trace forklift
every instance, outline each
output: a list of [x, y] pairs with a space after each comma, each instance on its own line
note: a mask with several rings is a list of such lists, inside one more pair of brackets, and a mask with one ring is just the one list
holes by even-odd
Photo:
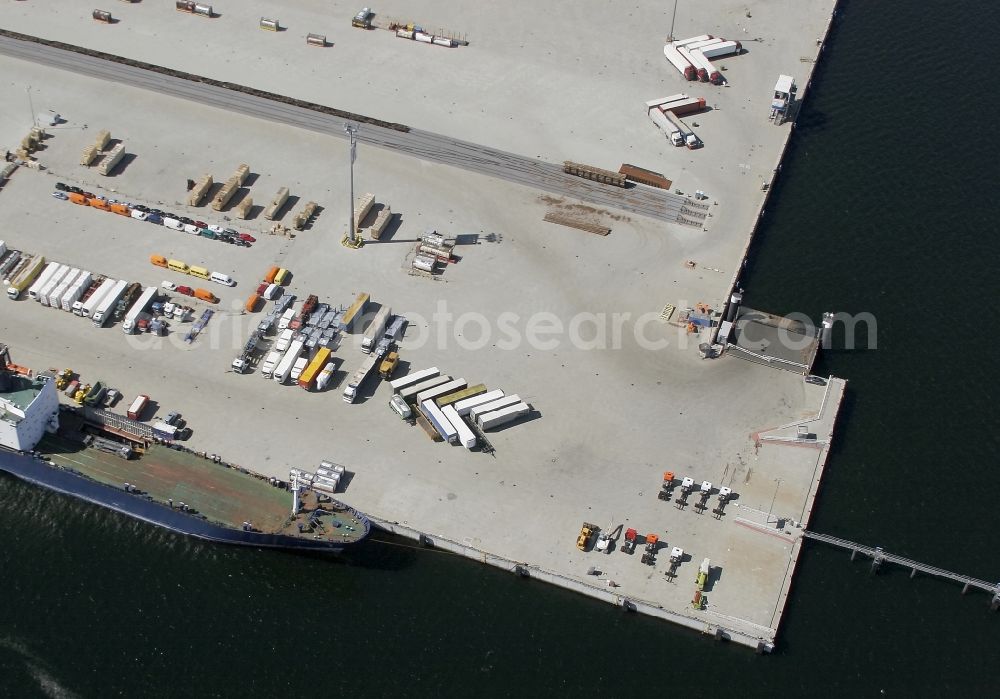
[[643, 554], [641, 559], [642, 563], [649, 565], [655, 565], [655, 558], [658, 546], [658, 536], [655, 534], [650, 534], [646, 536], [645, 554]]
[[659, 500], [670, 501], [674, 487], [674, 473], [671, 471], [665, 471], [663, 475], [663, 481], [660, 492], [658, 494]]
[[630, 555], [634, 553], [636, 546], [638, 534], [634, 528], [630, 528], [626, 530], [622, 547], [623, 552]]

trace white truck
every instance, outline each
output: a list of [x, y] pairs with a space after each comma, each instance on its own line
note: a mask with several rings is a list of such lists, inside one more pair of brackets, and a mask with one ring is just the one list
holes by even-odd
[[683, 145], [690, 149], [698, 148], [701, 143], [697, 136], [693, 132], [680, 118], [673, 113], [669, 112], [661, 112], [665, 121], [669, 124], [669, 130], [667, 132], [672, 144], [676, 146]]
[[129, 283], [127, 280], [122, 279], [117, 281], [111, 289], [101, 301], [99, 306], [95, 309], [92, 315], [92, 319], [95, 326], [99, 327], [103, 327], [109, 319], [113, 317], [114, 311], [117, 304]]
[[343, 396], [344, 402], [353, 403], [362, 384], [381, 359], [378, 355], [373, 354], [366, 358], [360, 367], [353, 375], [349, 381], [344, 391]]
[[283, 384], [288, 380], [295, 363], [302, 351], [304, 344], [304, 340], [299, 339], [292, 342], [275, 369], [272, 377], [274, 381]]
[[261, 365], [261, 375], [265, 378], [269, 379], [272, 378], [273, 372], [281, 358], [282, 353], [278, 351], [271, 351], [264, 360]]
[[103, 300], [117, 284], [116, 280], [107, 277], [98, 288], [83, 304], [80, 310], [82, 317], [91, 317]]
[[72, 311], [73, 306], [82, 296], [92, 283], [92, 275], [89, 271], [83, 270], [78, 276], [75, 282], [69, 287], [60, 300], [60, 305], [61, 309], [68, 312]]
[[361, 346], [362, 351], [366, 353], [371, 353], [375, 346], [382, 337], [391, 316], [391, 310], [388, 306], [383, 305], [369, 324], [364, 333]]
[[156, 286], [150, 286], [145, 289], [126, 314], [123, 320], [122, 329], [124, 333], [129, 334], [134, 332], [141, 315], [145, 313], [157, 295], [158, 290]]

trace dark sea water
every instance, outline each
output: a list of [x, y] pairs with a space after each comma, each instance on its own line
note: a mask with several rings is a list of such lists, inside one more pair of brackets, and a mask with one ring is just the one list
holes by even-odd
[[[270, 696], [319, 693], [324, 696], [711, 696], [997, 696], [1000, 680], [1000, 614], [990, 612], [984, 594], [960, 595], [958, 586], [890, 569], [875, 578], [841, 551], [810, 544], [803, 553], [776, 654], [762, 658], [744, 649], [441, 553], [377, 543], [343, 561], [229, 548], [196, 542], [0, 477], [0, 696]], [[827, 353], [818, 370], [851, 380], [838, 436], [811, 527], [981, 578], [1000, 580], [997, 550], [997, 350], [998, 156], [997, 31], [1000, 7], [996, 2], [913, 3], [848, 1], [844, 5], [802, 114], [745, 280], [747, 304], [778, 312], [871, 312], [877, 320], [876, 348]]]

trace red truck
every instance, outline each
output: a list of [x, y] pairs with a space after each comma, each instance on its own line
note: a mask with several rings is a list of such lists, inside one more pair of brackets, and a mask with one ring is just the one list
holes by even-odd
[[130, 405], [127, 411], [127, 418], [134, 420], [140, 420], [142, 414], [146, 408], [150, 400], [147, 394], [140, 394]]
[[309, 295], [304, 303], [300, 313], [293, 318], [288, 327], [294, 330], [298, 329], [303, 325], [307, 323], [312, 313], [318, 305], [318, 297], [315, 295]]

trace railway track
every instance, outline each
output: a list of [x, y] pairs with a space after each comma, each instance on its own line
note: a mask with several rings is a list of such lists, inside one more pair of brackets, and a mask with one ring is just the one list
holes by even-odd
[[175, 97], [253, 117], [344, 139], [343, 123], [352, 121], [363, 125], [356, 135], [359, 142], [404, 154], [421, 160], [451, 166], [601, 207], [613, 208], [667, 222], [677, 222], [687, 199], [664, 190], [638, 185], [625, 189], [589, 181], [563, 172], [562, 166], [430, 132], [244, 86], [212, 79], [67, 44], [40, 39], [0, 29], [0, 54], [54, 68]]

